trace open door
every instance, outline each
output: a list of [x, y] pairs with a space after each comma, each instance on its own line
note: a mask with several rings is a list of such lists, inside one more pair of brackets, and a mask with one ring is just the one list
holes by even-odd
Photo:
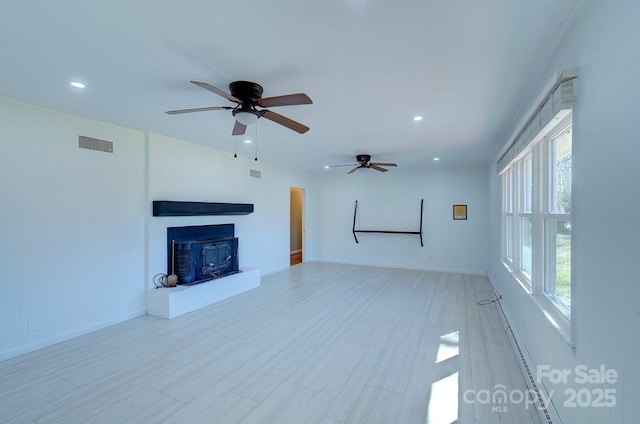
[[290, 190], [290, 265], [293, 266], [303, 262], [303, 216], [304, 194], [304, 190], [299, 188], [292, 188]]

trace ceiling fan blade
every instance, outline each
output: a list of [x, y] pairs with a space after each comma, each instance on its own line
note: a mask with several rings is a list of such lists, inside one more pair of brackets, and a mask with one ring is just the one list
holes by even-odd
[[239, 121], [235, 121], [234, 127], [232, 133], [232, 135], [241, 135], [245, 134], [247, 126], [238, 122]]
[[342, 167], [349, 166], [357, 166], [360, 164], [354, 163], [350, 163], [352, 164], [348, 164], [334, 165], [328, 167], [330, 168]]
[[399, 166], [397, 164], [393, 163], [371, 163], [371, 165], [386, 166], [395, 167]]
[[221, 96], [229, 100], [239, 104], [243, 104], [241, 100], [222, 90], [207, 83], [195, 81], [189, 81], [192, 83], [212, 92]]
[[310, 128], [293, 120], [284, 116], [268, 110], [263, 110], [265, 111], [261, 111], [263, 117], [286, 127], [301, 134], [306, 133]]
[[387, 172], [388, 170], [379, 166], [378, 166], [375, 164], [370, 164], [370, 168], [374, 169], [381, 172]]
[[356, 170], [361, 168], [363, 166], [356, 166], [356, 167], [349, 171], [347, 174], [350, 174], [356, 171]]
[[257, 105], [264, 107], [285, 106], [290, 105], [313, 104], [312, 100], [304, 93], [297, 93], [295, 94], [285, 95], [266, 98], [259, 99], [257, 102]]
[[233, 109], [232, 107], [224, 106], [220, 106], [216, 107], [211, 107], [193, 108], [177, 110], [174, 110], [166, 111], [167, 114], [179, 114], [197, 112], [207, 111], [218, 110]]

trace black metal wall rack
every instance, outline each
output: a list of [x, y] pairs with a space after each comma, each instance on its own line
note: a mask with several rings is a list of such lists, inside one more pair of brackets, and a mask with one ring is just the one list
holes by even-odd
[[379, 230], [356, 230], [356, 219], [357, 215], [358, 201], [355, 201], [355, 205], [353, 221], [353, 235], [356, 243], [359, 243], [356, 233], [370, 233], [393, 234], [406, 234], [419, 235], [421, 247], [424, 247], [423, 240], [423, 207], [424, 199], [421, 199], [420, 214], [420, 218], [419, 231], [401, 231]]

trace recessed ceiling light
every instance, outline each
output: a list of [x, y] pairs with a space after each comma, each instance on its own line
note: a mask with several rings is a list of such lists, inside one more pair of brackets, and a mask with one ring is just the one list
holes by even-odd
[[440, 160], [440, 158], [438, 157], [434, 157], [433, 160], [434, 161], [436, 162]]
[[79, 88], [81, 89], [86, 87], [87, 86], [83, 83], [78, 81], [74, 81], [70, 82], [70, 85], [75, 88]]
[[421, 116], [416, 116], [412, 119], [415, 121], [420, 121], [424, 118]]
[[249, 139], [245, 139], [244, 142], [244, 143], [249, 144], [253, 143], [251, 142], [253, 141]]
[[328, 169], [331, 167], [327, 165], [326, 166], [325, 164], [324, 169]]

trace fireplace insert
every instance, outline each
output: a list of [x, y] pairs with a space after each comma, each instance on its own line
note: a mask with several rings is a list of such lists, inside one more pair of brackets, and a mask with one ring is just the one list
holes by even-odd
[[178, 278], [178, 284], [191, 285], [239, 272], [238, 247], [238, 238], [234, 237], [234, 228], [233, 224], [181, 227], [172, 227], [167, 229], [168, 250], [169, 254], [168, 261], [169, 274], [176, 274]]

